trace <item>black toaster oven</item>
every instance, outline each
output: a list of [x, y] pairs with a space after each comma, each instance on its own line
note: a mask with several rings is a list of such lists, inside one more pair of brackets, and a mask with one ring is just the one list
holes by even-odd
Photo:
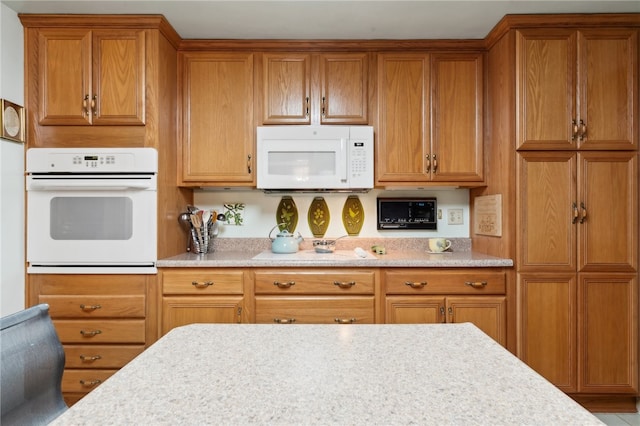
[[377, 230], [416, 230], [420, 229], [429, 230], [437, 230], [437, 202], [436, 198], [377, 198]]

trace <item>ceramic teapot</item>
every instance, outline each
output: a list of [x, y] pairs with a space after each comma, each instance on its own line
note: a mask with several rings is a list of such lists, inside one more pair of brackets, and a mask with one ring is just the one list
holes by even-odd
[[274, 230], [285, 223], [281, 223], [272, 228], [269, 234], [269, 238], [270, 238], [272, 242], [271, 247], [272, 252], [282, 254], [292, 253], [296, 253], [299, 248], [299, 244], [303, 241], [303, 237], [298, 232], [296, 236], [285, 229], [277, 233], [276, 237], [272, 239], [271, 235]]

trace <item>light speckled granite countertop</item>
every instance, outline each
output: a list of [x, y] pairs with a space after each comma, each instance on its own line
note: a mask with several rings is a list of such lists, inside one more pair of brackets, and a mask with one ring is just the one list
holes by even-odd
[[[198, 254], [186, 253], [158, 260], [157, 267], [324, 267], [513, 267], [513, 261], [509, 259], [494, 257], [472, 251], [468, 239], [453, 240], [452, 251], [439, 254], [432, 254], [427, 251], [427, 239], [407, 239], [381, 240], [352, 238], [354, 239], [339, 240], [337, 254], [326, 255], [314, 253], [310, 242], [304, 242], [299, 252], [295, 254], [270, 255], [270, 240], [264, 239], [220, 239], [214, 253]], [[383, 245], [387, 251], [384, 255], [374, 255], [368, 251], [373, 244]], [[369, 252], [368, 258], [359, 258], [352, 249], [361, 247]]]
[[152, 424], [157, 425], [250, 424], [289, 425], [315, 424], [330, 425], [382, 425], [405, 424], [441, 425], [602, 425], [599, 420], [470, 323], [457, 324], [399, 325], [267, 325], [197, 324], [174, 329], [67, 411], [52, 424], [61, 425], [97, 424], [106, 425]]

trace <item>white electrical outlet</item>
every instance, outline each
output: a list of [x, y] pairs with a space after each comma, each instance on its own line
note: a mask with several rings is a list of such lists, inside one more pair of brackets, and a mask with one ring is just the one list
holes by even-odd
[[448, 209], [447, 212], [447, 223], [450, 225], [459, 225], [463, 224], [463, 209]]

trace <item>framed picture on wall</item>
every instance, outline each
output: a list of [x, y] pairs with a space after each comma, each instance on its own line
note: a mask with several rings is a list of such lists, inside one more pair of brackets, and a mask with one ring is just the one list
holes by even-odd
[[1, 114], [0, 115], [0, 126], [1, 130], [0, 137], [9, 140], [24, 143], [25, 139], [24, 135], [25, 125], [24, 108], [21, 106], [4, 99], [0, 99]]

